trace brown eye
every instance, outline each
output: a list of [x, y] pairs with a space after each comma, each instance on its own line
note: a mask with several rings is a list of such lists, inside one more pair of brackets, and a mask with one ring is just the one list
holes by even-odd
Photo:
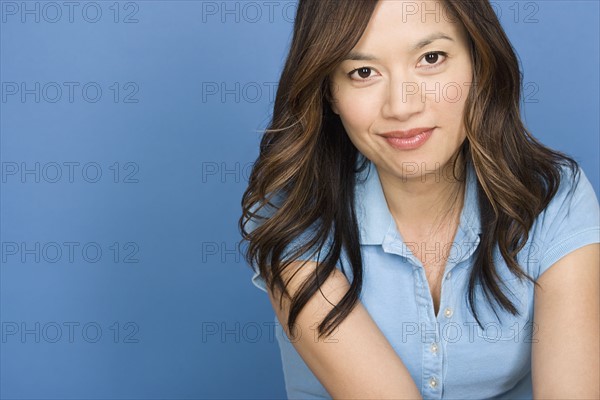
[[364, 68], [359, 68], [357, 71], [359, 76], [364, 79], [364, 78], [368, 78], [371, 72], [371, 69], [366, 67], [362, 67]]
[[[424, 60], [425, 64], [421, 66], [426, 70], [438, 68], [440, 66], [445, 63], [448, 56], [447, 53], [439, 51], [431, 52], [424, 55], [421, 59], [421, 64]], [[440, 56], [442, 57], [440, 62]]]
[[361, 67], [351, 71], [347, 74], [349, 78], [357, 82], [365, 82], [369, 81], [378, 75], [376, 69], [369, 67]]
[[425, 61], [431, 64], [435, 64], [438, 61], [439, 55], [438, 53], [430, 53], [425, 56]]

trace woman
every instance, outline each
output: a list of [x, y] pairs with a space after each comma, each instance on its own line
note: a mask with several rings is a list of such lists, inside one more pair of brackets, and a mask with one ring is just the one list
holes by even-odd
[[274, 309], [288, 395], [292, 398], [575, 398], [598, 398], [599, 207], [593, 188], [574, 160], [541, 144], [524, 128], [519, 111], [521, 81], [517, 58], [488, 1], [340, 1], [300, 0], [290, 49], [277, 92], [272, 122], [265, 134], [242, 203], [241, 233], [249, 243], [246, 258], [255, 269], [254, 283], [267, 292]]

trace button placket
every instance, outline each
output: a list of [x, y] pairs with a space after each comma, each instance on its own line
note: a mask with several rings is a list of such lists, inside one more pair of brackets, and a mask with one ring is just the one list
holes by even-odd
[[420, 385], [424, 398], [436, 399], [441, 397], [442, 389], [442, 383], [440, 379], [443, 372], [443, 365], [444, 355], [441, 346], [440, 326], [433, 311], [433, 304], [424, 271], [421, 265], [415, 265], [413, 269], [415, 280], [415, 293], [419, 308], [420, 332], [420, 340], [422, 360], [423, 366]]

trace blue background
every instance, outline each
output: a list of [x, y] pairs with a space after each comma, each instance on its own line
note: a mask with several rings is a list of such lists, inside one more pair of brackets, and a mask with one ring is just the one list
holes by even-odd
[[[240, 239], [237, 229], [241, 199], [251, 164], [257, 156], [261, 131], [268, 123], [276, 85], [291, 37], [295, 2], [193, 1], [76, 2], [71, 14], [63, 3], [1, 1], [0, 54], [1, 107], [0, 116], [1, 200], [0, 238], [2, 249], [0, 276], [0, 398], [53, 398], [285, 398], [279, 351], [272, 330], [274, 314], [266, 295], [250, 283], [251, 272], [236, 249]], [[525, 78], [523, 114], [527, 127], [545, 144], [574, 156], [580, 162], [598, 194], [599, 184], [599, 6], [597, 1], [494, 1], [494, 6], [520, 58]]]

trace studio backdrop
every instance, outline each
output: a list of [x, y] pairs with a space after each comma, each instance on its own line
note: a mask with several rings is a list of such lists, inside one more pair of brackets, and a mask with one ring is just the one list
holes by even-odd
[[[238, 226], [242, 197], [263, 130], [269, 122], [279, 75], [288, 49], [297, 5], [295, 1], [1, 1], [0, 6], [0, 164], [1, 168], [0, 223], [1, 266], [0, 271], [0, 398], [5, 399], [116, 399], [285, 398], [285, 389], [278, 346], [274, 333], [274, 314], [266, 294], [251, 284], [252, 273], [241, 254]], [[492, 4], [519, 56], [523, 73], [523, 116], [529, 130], [545, 144], [571, 155], [579, 162], [599, 195], [599, 3], [595, 1], [496, 1]]]

